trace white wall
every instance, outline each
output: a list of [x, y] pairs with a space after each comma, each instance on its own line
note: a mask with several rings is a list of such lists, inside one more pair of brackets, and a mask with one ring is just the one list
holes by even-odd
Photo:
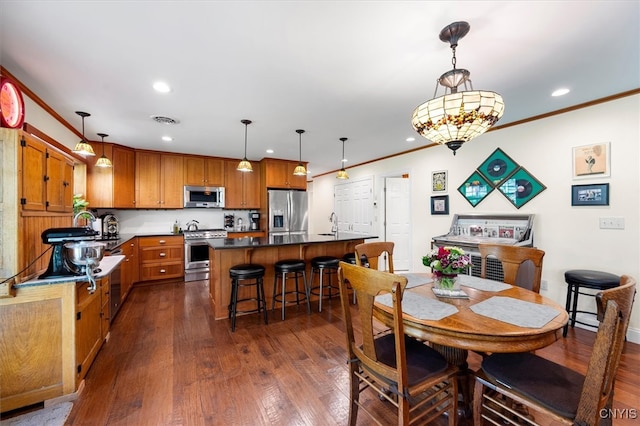
[[[566, 293], [563, 271], [570, 269], [591, 269], [629, 275], [640, 280], [640, 211], [638, 198], [640, 194], [640, 132], [638, 118], [640, 114], [640, 96], [636, 95], [533, 122], [490, 132], [462, 146], [455, 157], [447, 147], [435, 147], [349, 169], [351, 179], [374, 175], [377, 210], [381, 212], [383, 198], [381, 181], [384, 176], [410, 173], [411, 182], [413, 241], [413, 271], [427, 271], [420, 259], [428, 249], [432, 237], [447, 233], [453, 216], [430, 216], [431, 171], [448, 170], [450, 213], [534, 213], [534, 244], [545, 251], [543, 277], [548, 283], [548, 290], [541, 292], [564, 306]], [[473, 209], [456, 189], [498, 147], [545, 185], [547, 189], [518, 210], [503, 196], [495, 190]], [[606, 178], [572, 180], [572, 146], [611, 142], [611, 176]], [[333, 187], [337, 182], [333, 174], [313, 179], [313, 209], [310, 213], [311, 229], [319, 229], [333, 209]], [[610, 183], [610, 206], [571, 207], [571, 184]], [[625, 230], [599, 230], [599, 217], [625, 217]], [[629, 339], [640, 343], [640, 305], [636, 302], [631, 320]], [[377, 211], [377, 229], [381, 230], [380, 215]], [[584, 298], [587, 307], [591, 308], [591, 298]]]

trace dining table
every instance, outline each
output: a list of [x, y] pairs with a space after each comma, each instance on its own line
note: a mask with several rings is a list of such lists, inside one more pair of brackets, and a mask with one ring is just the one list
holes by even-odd
[[[459, 290], [446, 297], [436, 295], [431, 273], [405, 273], [408, 281], [402, 300], [404, 333], [427, 342], [444, 356], [448, 362], [460, 368], [460, 387], [463, 398], [465, 414], [469, 414], [471, 402], [470, 380], [473, 376], [467, 365], [468, 350], [483, 354], [523, 352], [532, 351], [549, 346], [561, 337], [562, 330], [568, 319], [568, 314], [563, 306], [538, 293], [519, 287], [500, 282], [462, 274], [458, 276]], [[374, 316], [387, 326], [393, 325], [393, 311], [390, 293], [377, 296], [374, 306]]]

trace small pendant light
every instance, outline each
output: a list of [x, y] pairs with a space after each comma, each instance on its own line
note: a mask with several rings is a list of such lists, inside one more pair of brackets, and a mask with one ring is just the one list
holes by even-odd
[[307, 172], [306, 169], [301, 160], [301, 136], [305, 131], [306, 130], [299, 129], [295, 132], [299, 134], [299, 162], [297, 166], [295, 168], [293, 172], [293, 175], [300, 176], [306, 176]]
[[108, 136], [108, 134], [102, 133], [98, 133], [96, 134], [102, 138], [102, 153], [101, 157], [97, 160], [96, 165], [96, 167], [107, 168], [113, 167], [112, 166], [112, 162], [105, 156], [104, 149], [104, 138]]
[[247, 126], [253, 122], [247, 119], [244, 119], [240, 121], [245, 125], [245, 139], [244, 144], [245, 142], [244, 153], [244, 158], [240, 162], [237, 167], [237, 170], [243, 172], [252, 172], [253, 170], [250, 162], [248, 161], [247, 156]]
[[82, 117], [82, 140], [78, 142], [73, 150], [74, 153], [84, 156], [95, 156], [95, 152], [91, 146], [86, 140], [84, 134], [84, 118], [90, 116], [91, 114], [84, 112], [80, 111], [76, 111], [76, 114]]
[[344, 167], [345, 158], [344, 155], [344, 145], [345, 141], [349, 138], [343, 137], [339, 139], [342, 141], [342, 151], [341, 168], [337, 174], [336, 178], [341, 179], [349, 179], [349, 177]]

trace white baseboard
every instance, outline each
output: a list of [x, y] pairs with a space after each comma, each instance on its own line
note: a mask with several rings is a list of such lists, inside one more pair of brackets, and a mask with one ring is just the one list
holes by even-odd
[[[640, 329], [633, 328], [629, 327], [627, 333], [627, 341], [638, 344], [640, 344]], [[594, 315], [586, 315], [578, 313], [576, 319], [585, 323], [591, 324], [597, 328], [598, 322]], [[576, 323], [575, 326], [583, 329], [591, 331], [595, 333], [597, 331], [596, 328], [587, 327], [586, 325]]]

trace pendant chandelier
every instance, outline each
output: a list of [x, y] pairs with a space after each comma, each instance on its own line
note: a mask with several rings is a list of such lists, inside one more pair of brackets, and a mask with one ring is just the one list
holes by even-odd
[[342, 151], [341, 168], [338, 172], [336, 178], [339, 179], [349, 179], [349, 177], [344, 167], [345, 160], [344, 151], [344, 147], [345, 141], [349, 138], [343, 137], [339, 139], [342, 141]]
[[73, 150], [73, 152], [79, 155], [84, 156], [95, 156], [95, 152], [91, 146], [86, 140], [84, 134], [84, 121], [85, 117], [92, 115], [88, 113], [80, 111], [76, 111], [76, 114], [82, 117], [82, 139], [78, 142]]
[[107, 168], [113, 167], [112, 166], [112, 162], [105, 156], [104, 149], [104, 138], [108, 136], [108, 134], [102, 133], [98, 133], [96, 134], [102, 138], [102, 153], [101, 157], [97, 160], [96, 165], [96, 167]]
[[299, 134], [299, 162], [297, 166], [295, 168], [293, 172], [293, 175], [300, 176], [306, 176], [307, 172], [307, 171], [301, 160], [301, 136], [305, 131], [306, 130], [299, 129], [295, 132]]
[[243, 172], [251, 172], [253, 171], [251, 163], [247, 160], [247, 129], [248, 125], [252, 123], [252, 121], [247, 119], [240, 120], [245, 126], [244, 150], [244, 157], [237, 166], [237, 170]]
[[[434, 94], [434, 98], [418, 106], [413, 112], [412, 125], [419, 134], [435, 143], [447, 145], [455, 154], [457, 149], [464, 143], [484, 133], [500, 119], [504, 111], [504, 103], [502, 98], [499, 94], [489, 91], [473, 91], [469, 70], [456, 68], [456, 48], [459, 40], [469, 32], [470, 26], [466, 21], [451, 23], [441, 31], [439, 37], [441, 41], [450, 43], [453, 54], [453, 69], [442, 74], [438, 80]], [[439, 84], [444, 87], [445, 95], [436, 98]], [[465, 90], [458, 91], [462, 84]]]

